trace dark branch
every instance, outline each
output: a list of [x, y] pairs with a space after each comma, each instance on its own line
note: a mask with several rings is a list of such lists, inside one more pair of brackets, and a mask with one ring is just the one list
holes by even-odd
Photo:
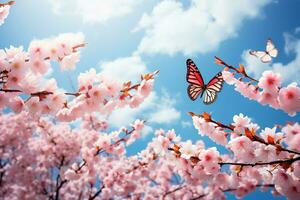
[[[274, 188], [275, 186], [274, 184], [270, 184], [262, 185], [264, 184], [259, 184], [255, 186], [256, 188], [263, 187], [267, 187]], [[221, 188], [220, 190], [225, 193], [226, 192], [232, 192], [238, 190], [238, 188], [230, 188], [228, 189], [223, 190]], [[203, 194], [196, 197], [189, 199], [192, 200], [197, 200], [202, 198], [208, 195], [210, 193], [205, 193], [207, 194]]]
[[93, 196], [88, 199], [90, 200], [94, 200], [102, 191], [105, 187], [103, 184], [102, 186]]
[[264, 162], [248, 163], [244, 163], [228, 162], [219, 162], [219, 163], [221, 166], [226, 165], [231, 165], [246, 166], [250, 166], [255, 167], [253, 166], [267, 165], [280, 164], [284, 163], [288, 163], [290, 164], [296, 161], [300, 160], [300, 155], [299, 157], [283, 160], [277, 160], [269, 162]]

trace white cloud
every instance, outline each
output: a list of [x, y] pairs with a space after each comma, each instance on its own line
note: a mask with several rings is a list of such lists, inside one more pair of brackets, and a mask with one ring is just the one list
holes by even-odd
[[154, 112], [150, 113], [148, 117], [150, 122], [152, 123], [163, 124], [167, 123], [168, 124], [178, 120], [179, 119], [181, 115], [180, 113], [174, 106], [176, 103], [175, 99], [172, 99], [166, 91], [163, 91], [163, 94], [161, 98], [157, 101], [155, 106], [154, 108]]
[[233, 37], [237, 35], [237, 31], [245, 19], [258, 17], [261, 9], [266, 5], [272, 1], [270, 0], [190, 0], [190, 5], [186, 10], [181, 2], [174, 0], [163, 0], [156, 5], [150, 14], [144, 14], [135, 30], [145, 30], [145, 34], [138, 48], [138, 52], [151, 53], [165, 53], [171, 55], [180, 52], [185, 54], [204, 53], [214, 50], [225, 40]]
[[[248, 50], [243, 52], [242, 56], [243, 64], [244, 62], [248, 73], [254, 75], [256, 79], [257, 78], [261, 77], [262, 72], [266, 71], [267, 70], [271, 70], [277, 73], [281, 74], [281, 76], [283, 80], [283, 82], [287, 83], [292, 82], [296, 82], [300, 83], [300, 37], [296, 37], [296, 35], [293, 35], [288, 33], [284, 33], [285, 43], [285, 53], [290, 54], [294, 54], [295, 58], [291, 61], [286, 64], [280, 63], [281, 62], [267, 63], [263, 63], [257, 58], [253, 56], [249, 55]], [[279, 53], [284, 53], [283, 51], [279, 51]], [[276, 61], [276, 58], [272, 60]], [[297, 34], [297, 30], [295, 33]]]
[[158, 100], [157, 94], [154, 92], [152, 92], [139, 107], [135, 108], [123, 107], [125, 108], [118, 109], [112, 112], [112, 114], [110, 115], [108, 120], [112, 126], [116, 127], [127, 126], [132, 123], [139, 117], [140, 119], [147, 120], [147, 118], [142, 114], [144, 113], [150, 109], [155, 106], [155, 104]]
[[101, 73], [105, 76], [112, 78], [117, 78], [119, 81], [124, 82], [132, 80], [138, 80], [140, 77], [140, 75], [147, 73], [147, 68], [145, 64], [138, 55], [133, 55], [129, 57], [118, 58], [112, 61], [108, 61], [104, 62], [100, 65]]
[[184, 128], [192, 127], [192, 123], [189, 121], [181, 121], [181, 126]]
[[147, 125], [145, 125], [142, 131], [142, 135], [144, 138], [150, 134], [154, 132], [153, 128]]
[[48, 0], [51, 6], [54, 13], [62, 15], [62, 14], [77, 15], [82, 18], [83, 22], [96, 23], [104, 23], [113, 18], [121, 17], [126, 15], [132, 12], [137, 5], [142, 3], [144, 0]]
[[162, 124], [166, 123], [170, 123], [180, 118], [180, 112], [175, 109], [176, 108], [168, 107], [164, 107], [155, 112], [150, 114], [149, 119], [150, 122]]
[[145, 99], [145, 100], [139, 107], [135, 108], [131, 108], [127, 107], [116, 110], [109, 116], [108, 121], [112, 126], [117, 127], [126, 126], [131, 123], [136, 119], [141, 119], [146, 120], [147, 127], [144, 134], [147, 134], [152, 131], [151, 126], [155, 124], [160, 124], [176, 122], [180, 118], [181, 114], [174, 106], [177, 102], [173, 99], [171, 99], [165, 90], [160, 98], [156, 92], [152, 92], [149, 97]]

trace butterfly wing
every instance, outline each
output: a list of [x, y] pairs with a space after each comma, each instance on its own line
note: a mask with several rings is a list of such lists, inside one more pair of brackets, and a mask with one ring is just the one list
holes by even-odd
[[270, 38], [269, 40], [268, 38], [266, 48], [266, 52], [271, 56], [273, 57], [277, 57], [278, 53], [278, 51]]
[[269, 62], [273, 59], [271, 57], [267, 52], [263, 51], [249, 51], [249, 54], [257, 57], [260, 58], [261, 61], [265, 63]]
[[271, 62], [272, 58], [269, 54], [266, 54], [260, 58], [263, 63], [266, 63]]
[[201, 74], [198, 69], [194, 62], [190, 59], [189, 58], [186, 62], [187, 67], [187, 71], [186, 78], [187, 82], [191, 84], [195, 84], [201, 87], [204, 87], [204, 81]]
[[190, 99], [194, 101], [195, 100], [196, 100], [199, 95], [202, 94], [203, 90], [203, 88], [195, 84], [190, 84], [187, 89], [188, 97], [189, 95]]
[[215, 90], [206, 89], [204, 93], [204, 98], [203, 100], [204, 104], [208, 104], [207, 105], [212, 103], [216, 100], [217, 96], [217, 92], [213, 91]]
[[190, 59], [189, 59], [186, 61], [187, 69], [186, 79], [189, 84], [190, 82], [190, 84], [187, 89], [188, 97], [189, 95], [190, 99], [194, 101], [199, 95], [203, 93], [203, 89], [205, 85], [204, 86], [204, 81], [201, 74], [198, 69], [194, 62]]
[[214, 102], [216, 100], [217, 96], [217, 92], [220, 92], [222, 89], [224, 81], [223, 77], [221, 72], [219, 72], [216, 76], [212, 78], [206, 86], [206, 88], [204, 92], [204, 97], [203, 102], [206, 104], [210, 104]]

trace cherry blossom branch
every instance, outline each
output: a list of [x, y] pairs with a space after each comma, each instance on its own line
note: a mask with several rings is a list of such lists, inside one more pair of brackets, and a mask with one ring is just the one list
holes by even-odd
[[264, 162], [248, 163], [243, 163], [227, 162], [219, 162], [219, 163], [221, 166], [226, 165], [230, 165], [247, 166], [251, 166], [251, 167], [263, 165], [269, 165], [278, 164], [287, 163], [291, 164], [296, 161], [300, 160], [300, 155], [299, 157], [291, 158], [292, 159], [281, 160], [277, 160], [269, 162]]
[[[274, 143], [269, 143], [264, 140], [264, 139], [257, 135], [256, 135], [254, 131], [251, 131], [247, 129], [245, 129], [245, 135], [250, 139], [253, 141], [255, 141], [266, 145], [270, 145], [275, 146], [278, 150], [283, 151], [294, 154], [300, 155], [300, 152], [294, 151], [286, 148], [280, 145], [273, 142]], [[211, 115], [205, 112], [201, 114], [196, 114], [192, 112], [187, 113], [193, 117], [194, 116], [195, 116], [203, 118], [206, 122], [215, 124], [218, 127], [226, 129], [232, 132], [233, 132], [235, 127], [232, 125], [227, 125], [220, 122], [214, 120]]]
[[182, 189], [186, 187], [184, 184], [182, 187], [182, 185], [178, 187], [165, 193], [163, 196], [163, 199], [165, 199], [165, 197], [173, 193]]
[[[132, 128], [130, 131], [126, 130], [125, 133], [126, 134], [125, 137], [121, 138], [114, 143], [109, 146], [109, 147], [113, 147], [116, 146], [122, 142], [126, 142], [128, 138], [127, 137], [131, 135], [135, 130], [135, 128]], [[96, 156], [106, 151], [105, 149], [101, 148], [95, 153], [95, 157]]]
[[[268, 187], [273, 188], [276, 186], [273, 184], [259, 184], [255, 185], [256, 188], [263, 187]], [[223, 190], [221, 188], [221, 191], [225, 193], [226, 192], [232, 192], [238, 190], [238, 188], [231, 188]], [[202, 198], [210, 194], [208, 193], [204, 194], [203, 194], [197, 197], [190, 199], [191, 200], [197, 200]]]
[[[132, 130], [128, 131], [126, 130], [125, 134], [126, 132], [126, 134], [124, 138], [121, 138], [114, 143], [109, 146], [110, 147], [116, 146], [123, 141], [126, 141], [125, 137], [129, 135], [135, 131], [134, 127]], [[87, 164], [86, 160], [83, 160], [83, 161], [80, 165], [75, 171], [74, 169], [75, 173], [77, 173]], [[98, 149], [94, 156], [96, 156], [106, 151], [104, 150], [106, 149], [101, 148], [99, 149]]]
[[9, 2], [1, 4], [0, 2], [0, 7], [3, 7], [7, 5], [11, 6], [11, 5], [15, 4], [15, 1], [9, 1]]
[[105, 187], [105, 185], [102, 185], [100, 189], [91, 197], [90, 196], [89, 200], [93, 200], [100, 194], [101, 194], [102, 191]]
[[[60, 174], [59, 172], [56, 179], [56, 187], [55, 196], [55, 200], [59, 200], [59, 194], [60, 190], [67, 181], [68, 180], [63, 180], [60, 181], [60, 179], [61, 179]], [[58, 168], [60, 170], [61, 168], [64, 164], [65, 157], [63, 156], [61, 160], [60, 164]], [[59, 184], [59, 180], [60, 182]]]
[[225, 66], [225, 67], [235, 71], [236, 72], [243, 75], [245, 77], [253, 81], [258, 83], [258, 80], [255, 79], [251, 77], [247, 74], [243, 65], [240, 65], [240, 68], [238, 69], [230, 65], [225, 62], [220, 58], [216, 56], [215, 57], [215, 62], [216, 64]]
[[[79, 44], [72, 47], [72, 51], [73, 53], [77, 52], [78, 47], [79, 48], [86, 47], [84, 46], [88, 43], [81, 43], [83, 44]], [[46, 57], [42, 60], [49, 60], [52, 58], [48, 57]], [[63, 60], [64, 57], [59, 57], [58, 59], [59, 61]], [[29, 59], [25, 59], [25, 62], [29, 62], [31, 60]], [[66, 56], [65, 54], [64, 56]]]
[[8, 162], [6, 162], [2, 163], [2, 159], [0, 159], [0, 188], [2, 185], [3, 178], [5, 174], [5, 171], [3, 169]]
[[[129, 91], [133, 90], [137, 90], [137, 88], [142, 84], [140, 83], [136, 84], [132, 86], [130, 86], [132, 82], [128, 82], [124, 84], [124, 88], [119, 92], [123, 93], [120, 96], [121, 100], [122, 98], [126, 98], [127, 96], [131, 96], [129, 93]], [[37, 96], [41, 98], [41, 99], [47, 97], [45, 96], [53, 94], [53, 92], [44, 91], [41, 91], [39, 92], [31, 93], [28, 95], [33, 96]], [[159, 71], [158, 70], [151, 73], [149, 73], [142, 76], [142, 80], [148, 80], [153, 79], [156, 74], [158, 74]], [[22, 93], [27, 94], [23, 91], [18, 89], [8, 89], [0, 88], [0, 91], [10, 93], [8, 92], [14, 93], [14, 92], [18, 93]], [[65, 92], [64, 94], [69, 96], [73, 96], [77, 97], [85, 93], [75, 92], [76, 93], [69, 92]], [[0, 71], [0, 75], [2, 73], [8, 74], [9, 72], [6, 70], [5, 70], [1, 72]], [[0, 83], [4, 84], [7, 82], [3, 81]], [[6, 75], [6, 79], [8, 76], [9, 75]]]

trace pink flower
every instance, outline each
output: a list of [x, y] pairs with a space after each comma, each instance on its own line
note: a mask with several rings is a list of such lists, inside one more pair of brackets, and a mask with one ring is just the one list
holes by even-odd
[[48, 101], [48, 105], [51, 110], [55, 113], [60, 109], [63, 108], [64, 104], [66, 101], [66, 95], [63, 93], [54, 93], [56, 94], [48, 95], [47, 99]]
[[250, 119], [246, 116], [244, 118], [244, 116], [241, 112], [239, 115], [235, 115], [233, 118], [234, 123], [232, 125], [234, 126], [234, 130], [236, 133], [240, 133], [240, 134], [244, 132], [245, 128], [247, 128], [248, 127], [250, 123]]
[[16, 98], [11, 98], [9, 102], [9, 105], [12, 110], [17, 113], [21, 112], [24, 106], [24, 104], [23, 100], [19, 97], [14, 97]]
[[258, 86], [264, 90], [265, 91], [267, 91], [271, 93], [277, 92], [279, 87], [280, 87], [281, 82], [281, 78], [280, 74], [275, 73], [271, 71], [266, 71], [264, 72], [263, 72], [262, 76], [259, 80]]
[[0, 52], [0, 71], [2, 71], [6, 69], [9, 69], [8, 65], [9, 66], [8, 60], [7, 62], [6, 57], [7, 57], [5, 51], [1, 49]]
[[181, 154], [181, 158], [182, 157], [186, 159], [190, 159], [190, 157], [195, 156], [196, 152], [196, 146], [192, 144], [192, 141], [190, 140], [187, 141], [182, 143], [181, 146], [180, 150], [179, 150]]
[[78, 180], [80, 177], [80, 175], [76, 173], [73, 169], [68, 169], [64, 174], [64, 178], [71, 181]]
[[21, 83], [24, 78], [24, 75], [20, 73], [16, 73], [13, 72], [9, 73], [8, 78], [6, 83], [6, 87], [7, 86], [18, 89]]
[[18, 47], [10, 46], [10, 48], [9, 49], [5, 48], [6, 54], [8, 60], [11, 61], [16, 57], [26, 57], [26, 53], [23, 50], [23, 46]]
[[140, 95], [134, 95], [130, 100], [129, 105], [131, 108], [135, 108], [139, 106], [144, 100], [144, 98]]
[[138, 88], [138, 94], [139, 92], [142, 96], [147, 97], [150, 93], [152, 91], [153, 83], [154, 82], [153, 79], [149, 79], [151, 80], [144, 80], [141, 82], [139, 87]]
[[25, 65], [26, 55], [22, 53], [18, 53], [14, 55], [13, 58], [10, 59], [9, 69], [11, 70], [10, 74], [21, 74], [23, 75], [27, 69], [27, 66]]
[[241, 158], [244, 156], [246, 156], [248, 157], [254, 150], [253, 144], [251, 140], [247, 137], [245, 136], [241, 136], [233, 139], [228, 143], [228, 148], [233, 151], [236, 157]]
[[39, 97], [31, 97], [25, 104], [28, 110], [31, 114], [34, 114], [42, 111], [41, 110], [42, 105], [39, 100]]
[[144, 127], [144, 122], [146, 121], [140, 120], [136, 120], [132, 126], [136, 131], [141, 131]]
[[0, 24], [1, 26], [4, 22], [4, 21], [7, 17], [9, 13], [10, 7], [9, 5], [5, 5], [5, 6], [0, 7]]
[[300, 161], [297, 161], [292, 164], [293, 168], [293, 172], [294, 176], [298, 178], [299, 180], [300, 178]]
[[47, 43], [45, 41], [41, 40], [33, 40], [29, 45], [28, 52], [30, 57], [30, 61], [31, 59], [35, 60], [37, 59], [44, 60], [47, 56], [48, 52], [47, 51]]
[[257, 144], [257, 145], [254, 151], [255, 153], [256, 158], [255, 159], [256, 161], [269, 162], [275, 160], [277, 157], [276, 147], [272, 145], [267, 145], [267, 146], [263, 144]]
[[282, 140], [283, 138], [283, 134], [279, 132], [280, 133], [276, 133], [276, 127], [271, 128], [273, 129], [269, 128], [265, 128], [265, 129], [260, 132], [262, 133], [260, 133], [262, 137], [265, 141], [266, 142], [268, 143], [270, 139], [273, 139], [274, 141], [274, 143], [276, 143]]
[[260, 93], [260, 98], [259, 96], [258, 102], [262, 104], [263, 105], [269, 104], [270, 105], [274, 108], [278, 108], [280, 107], [278, 101], [278, 93], [274, 92], [275, 93], [270, 93], [266, 91], [264, 91]]
[[89, 98], [94, 102], [100, 103], [103, 102], [105, 96], [105, 92], [106, 93], [104, 88], [99, 85], [92, 87], [88, 92]]
[[214, 147], [204, 150], [200, 153], [199, 157], [201, 165], [204, 167], [204, 171], [207, 173], [212, 173], [216, 174], [219, 170], [220, 168], [219, 161], [220, 155], [216, 148]]
[[29, 72], [25, 74], [23, 78], [20, 82], [19, 85], [25, 93], [29, 94], [37, 91], [39, 86], [40, 80], [40, 75], [33, 74], [32, 72]]
[[74, 70], [76, 66], [76, 63], [80, 60], [80, 56], [79, 52], [77, 52], [70, 54], [71, 55], [64, 56], [60, 63], [61, 70], [64, 71], [70, 70]]
[[275, 187], [278, 192], [282, 194], [287, 194], [289, 190], [289, 188], [293, 181], [292, 177], [283, 170], [282, 169], [278, 169], [273, 172], [273, 180], [275, 184]]
[[298, 85], [295, 83], [293, 83], [289, 85], [287, 87], [280, 89], [279, 94], [279, 104], [283, 110], [289, 114], [291, 116], [297, 115], [296, 114], [296, 112], [300, 111], [300, 88], [296, 86]]
[[96, 74], [96, 70], [93, 68], [89, 69], [91, 70], [84, 72], [86, 73], [80, 73], [77, 79], [78, 79], [78, 83], [79, 91], [82, 92], [89, 90], [87, 89], [91, 87], [92, 87], [94, 81], [95, 82], [99, 80], [100, 80], [97, 73]]
[[28, 64], [33, 72], [36, 73], [44, 74], [47, 73], [51, 66], [49, 61], [43, 59], [37, 58], [33, 58], [33, 60], [32, 58]]
[[7, 105], [9, 101], [9, 96], [4, 92], [0, 92], [0, 107], [1, 109], [7, 106]]
[[294, 150], [300, 151], [300, 125], [297, 123], [296, 123], [292, 125], [285, 125], [287, 126], [283, 127], [282, 132], [285, 133], [285, 143], [292, 149], [296, 149]]
[[235, 84], [237, 80], [234, 78], [234, 74], [231, 72], [223, 70], [222, 73], [223, 78], [226, 82], [227, 84], [231, 85]]

